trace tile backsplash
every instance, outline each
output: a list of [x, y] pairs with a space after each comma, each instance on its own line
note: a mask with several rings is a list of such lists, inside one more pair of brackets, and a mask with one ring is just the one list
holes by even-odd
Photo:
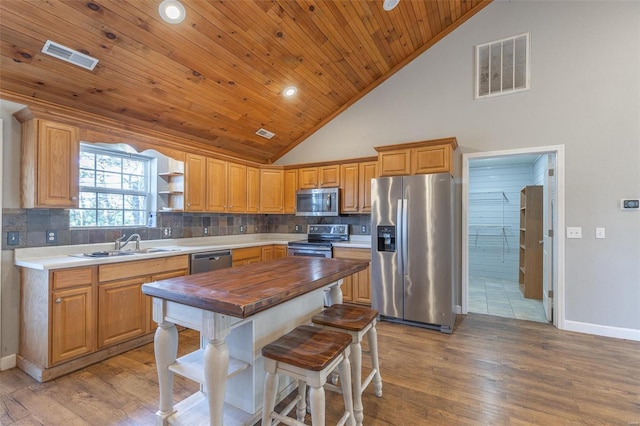
[[138, 233], [143, 240], [153, 240], [165, 238], [186, 238], [195, 237], [263, 233], [296, 233], [306, 234], [307, 224], [350, 224], [350, 234], [357, 235], [370, 235], [370, 215], [346, 215], [335, 217], [300, 217], [292, 215], [242, 214], [226, 214], [175, 212], [158, 212], [156, 218], [156, 226], [152, 227], [95, 228], [83, 229], [69, 227], [69, 211], [64, 209], [3, 209], [2, 224], [2, 250], [9, 250], [17, 248], [62, 245], [86, 244], [112, 242], [123, 234]]

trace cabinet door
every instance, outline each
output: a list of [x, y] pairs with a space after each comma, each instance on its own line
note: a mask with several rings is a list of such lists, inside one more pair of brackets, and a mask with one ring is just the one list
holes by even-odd
[[275, 259], [285, 257], [287, 256], [287, 245], [274, 245], [274, 257]]
[[308, 167], [306, 168], [300, 168], [298, 172], [299, 184], [299, 189], [314, 189], [318, 187], [318, 167]]
[[[345, 278], [342, 288], [344, 301], [362, 304], [370, 305], [371, 302], [370, 297], [370, 267], [355, 274]], [[371, 251], [368, 249], [357, 249], [338, 247], [334, 247], [334, 258], [340, 258], [366, 260], [371, 260]]]
[[411, 149], [411, 160], [412, 164], [411, 171], [412, 174], [425, 174], [430, 173], [453, 172], [451, 168], [451, 146], [448, 144], [444, 145], [437, 145]]
[[377, 177], [377, 170], [378, 164], [375, 160], [371, 162], [364, 162], [359, 164], [359, 189], [358, 193], [359, 199], [358, 203], [359, 207], [359, 211], [364, 213], [371, 212], [371, 180]]
[[254, 167], [247, 167], [247, 212], [256, 213], [259, 211], [260, 192], [259, 180], [260, 182], [259, 169]]
[[243, 165], [232, 163], [228, 163], [228, 205], [227, 210], [230, 212], [238, 212], [242, 213], [247, 211], [247, 167]]
[[228, 183], [227, 179], [228, 163], [222, 160], [211, 158], [206, 158], [206, 182], [205, 186], [206, 190], [206, 211], [215, 212], [227, 212], [227, 193]]
[[296, 208], [296, 192], [298, 188], [298, 169], [290, 169], [284, 171], [284, 196], [283, 209], [285, 214], [295, 214]]
[[92, 286], [69, 290], [55, 291], [51, 293], [51, 347], [50, 366], [89, 353], [95, 350], [93, 295]]
[[266, 261], [274, 259], [274, 248], [273, 244], [268, 246], [262, 246], [261, 252], [262, 256], [262, 261]]
[[410, 154], [410, 149], [401, 149], [399, 150], [394, 150], [382, 152], [379, 152], [378, 157], [378, 161], [380, 176], [388, 176], [409, 175], [411, 171]]
[[206, 159], [202, 156], [190, 154], [186, 154], [185, 159], [185, 177], [184, 192], [185, 202], [184, 209], [187, 211], [195, 211], [200, 212], [205, 211], [206, 199]]
[[338, 187], [340, 184], [340, 165], [332, 165], [330, 166], [323, 166], [318, 169], [318, 178], [319, 180], [318, 187]]
[[147, 277], [139, 277], [131, 279], [98, 285], [98, 349], [108, 346], [145, 334], [148, 330], [149, 324], [147, 315], [148, 309], [148, 299], [141, 291], [141, 285], [148, 281]]
[[239, 266], [254, 263], [258, 263], [262, 261], [262, 246], [257, 246], [255, 247], [251, 247], [235, 249], [232, 250], [232, 266]]
[[340, 187], [341, 191], [340, 195], [341, 199], [341, 212], [346, 213], [354, 213], [359, 211], [358, 203], [359, 201], [359, 196], [358, 192], [359, 188], [358, 183], [359, 170], [358, 163], [341, 164], [341, 183]]
[[38, 120], [37, 153], [37, 170], [29, 171], [37, 176], [36, 188], [37, 196], [33, 207], [60, 208], [78, 208], [79, 186], [78, 178], [79, 162], [79, 133], [78, 128], [71, 126], [42, 120]]
[[341, 287], [341, 289], [343, 297], [343, 302], [348, 302], [352, 303], [354, 302], [353, 291], [353, 276], [348, 276], [343, 278], [343, 283]]
[[260, 213], [283, 213], [283, 170], [275, 169], [260, 169]]

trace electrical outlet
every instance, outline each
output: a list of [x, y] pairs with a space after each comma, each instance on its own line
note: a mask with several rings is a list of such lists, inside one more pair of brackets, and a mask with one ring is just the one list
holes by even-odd
[[205, 235], [205, 236], [209, 234], [209, 231], [207, 226], [206, 225], [203, 229], [203, 235]]
[[19, 245], [19, 232], [17, 231], [10, 231], [8, 232], [7, 233], [7, 246], [12, 246]]
[[245, 233], [246, 231], [246, 229], [244, 225], [241, 225], [240, 228], [240, 233]]
[[167, 228], [163, 228], [163, 235], [166, 237], [170, 237], [172, 233], [171, 232], [171, 227], [165, 227]]
[[567, 227], [566, 230], [568, 239], [578, 239], [582, 238], [582, 228], [580, 227]]
[[367, 225], [362, 225], [361, 228], [361, 232], [362, 234], [366, 234], [367, 231], [366, 226]]
[[47, 230], [46, 233], [46, 243], [48, 244], [52, 244], [57, 242], [57, 231], [55, 230]]
[[299, 225], [295, 225], [295, 232], [300, 232], [301, 230], [301, 226]]
[[605, 228], [603, 227], [596, 227], [595, 230], [595, 238], [598, 239], [604, 239], [605, 237]]

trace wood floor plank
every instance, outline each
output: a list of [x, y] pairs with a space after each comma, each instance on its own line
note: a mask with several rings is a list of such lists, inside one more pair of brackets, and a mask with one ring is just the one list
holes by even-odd
[[[475, 314], [459, 317], [452, 335], [386, 322], [378, 323], [379, 354], [383, 384], [383, 398], [377, 398], [371, 388], [363, 396], [365, 424], [369, 426], [458, 425], [614, 425], [640, 424], [640, 343], [561, 331], [547, 324]], [[32, 425], [148, 425], [154, 423], [158, 400], [158, 387], [152, 343], [44, 384], [39, 384], [18, 369], [0, 372], [0, 424], [13, 426]], [[327, 392], [327, 424], [335, 423], [342, 413], [342, 395]], [[173, 396], [177, 403], [199, 389], [197, 384], [176, 376]], [[198, 333], [187, 331], [180, 334], [179, 356], [199, 347]], [[370, 361], [365, 357], [363, 365], [370, 369]]]

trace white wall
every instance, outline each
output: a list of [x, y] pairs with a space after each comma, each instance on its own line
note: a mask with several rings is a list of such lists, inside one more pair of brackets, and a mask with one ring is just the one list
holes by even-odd
[[[566, 321], [640, 331], [640, 212], [621, 212], [618, 205], [620, 198], [640, 197], [640, 18], [640, 2], [630, 1], [543, 1], [495, 1], [462, 26], [408, 65], [277, 162], [287, 164], [375, 155], [374, 146], [454, 136], [465, 153], [564, 144], [566, 154], [566, 225], [583, 227], [583, 239], [566, 241]], [[522, 33], [531, 32], [531, 91], [477, 101], [473, 100], [473, 55], [474, 45]], [[594, 240], [595, 226], [606, 226], [606, 240]]]

